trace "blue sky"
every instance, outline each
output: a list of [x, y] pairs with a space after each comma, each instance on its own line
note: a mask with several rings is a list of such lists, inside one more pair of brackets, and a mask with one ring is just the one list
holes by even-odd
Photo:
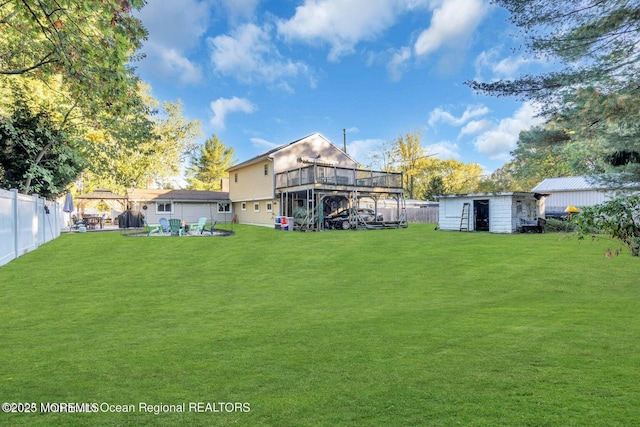
[[142, 49], [147, 58], [135, 64], [141, 78], [151, 85], [155, 97], [161, 100], [182, 100], [184, 114], [191, 120], [201, 120], [204, 138], [216, 134], [225, 145], [233, 147], [239, 162], [318, 131], [342, 148], [344, 128], [347, 134], [347, 151], [363, 165], [380, 166], [372, 163], [372, 154], [405, 133], [421, 132], [423, 146], [428, 153], [469, 163], [477, 163], [487, 172], [492, 172], [507, 161], [521, 131], [541, 122], [532, 106], [514, 99], [488, 97], [476, 94], [462, 82], [479, 77], [485, 81], [516, 76], [545, 66], [523, 58], [511, 49], [520, 43], [513, 38], [517, 31], [508, 24], [506, 11], [480, 0], [151, 0], [138, 15], [150, 33]]

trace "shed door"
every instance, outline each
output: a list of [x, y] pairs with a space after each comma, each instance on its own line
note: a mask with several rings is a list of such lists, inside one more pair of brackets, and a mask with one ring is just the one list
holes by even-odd
[[489, 200], [474, 200], [474, 222], [476, 231], [489, 231]]

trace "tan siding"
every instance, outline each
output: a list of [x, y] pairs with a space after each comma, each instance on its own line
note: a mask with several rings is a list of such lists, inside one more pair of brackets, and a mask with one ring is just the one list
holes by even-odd
[[[270, 226], [275, 224], [275, 216], [277, 216], [277, 207], [272, 199], [269, 201], [273, 207], [273, 212], [266, 212], [266, 205], [268, 201], [262, 200], [260, 201], [252, 201], [246, 202], [247, 208], [244, 212], [241, 208], [242, 202], [233, 203], [233, 209], [239, 223], [263, 225]], [[259, 212], [254, 212], [254, 203], [259, 203]]]
[[[229, 192], [230, 198], [234, 201], [258, 199], [273, 198], [274, 193], [273, 184], [273, 176], [272, 163], [266, 159], [265, 161], [250, 165], [235, 171], [230, 172]], [[268, 167], [268, 173], [265, 177], [264, 170], [266, 164]], [[235, 178], [237, 173], [237, 183]]]

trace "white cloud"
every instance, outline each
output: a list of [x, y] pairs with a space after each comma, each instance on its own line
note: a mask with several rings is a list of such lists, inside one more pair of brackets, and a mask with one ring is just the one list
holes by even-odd
[[387, 70], [392, 81], [398, 81], [402, 78], [403, 72], [406, 68], [406, 64], [412, 57], [411, 53], [411, 49], [407, 47], [404, 47], [394, 52], [391, 59], [387, 65]]
[[[140, 19], [149, 33], [148, 40], [144, 42], [143, 51], [146, 55], [146, 60], [140, 65], [168, 79], [176, 79], [181, 83], [196, 83], [202, 80], [202, 73], [200, 67], [188, 59], [188, 52], [198, 46], [209, 25], [210, 9], [208, 3], [195, 0], [184, 0], [177, 2], [170, 0], [157, 0], [150, 2], [135, 15]], [[186, 27], [190, 31], [184, 31]]]
[[476, 58], [474, 64], [477, 76], [480, 78], [488, 71], [490, 75], [488, 79], [510, 79], [514, 78], [521, 73], [521, 70], [530, 65], [535, 64], [541, 64], [544, 62], [513, 56], [500, 59], [500, 51], [497, 47], [490, 50], [481, 52]]
[[235, 22], [241, 19], [248, 19], [252, 18], [255, 14], [257, 7], [261, 0], [218, 0], [217, 3], [226, 11], [230, 21]]
[[491, 127], [493, 123], [489, 120], [484, 119], [482, 120], [474, 120], [470, 121], [462, 128], [458, 137], [461, 137], [468, 134], [476, 134], [481, 132]]
[[432, 155], [440, 159], [445, 160], [453, 158], [456, 159], [460, 157], [458, 145], [454, 143], [447, 141], [441, 141], [436, 143], [427, 145], [425, 148], [427, 155]]
[[148, 2], [137, 14], [150, 34], [149, 38], [155, 45], [182, 50], [193, 48], [199, 44], [200, 39], [206, 31], [210, 20], [210, 7], [206, 2], [195, 0], [182, 0], [178, 2], [174, 0], [156, 0]]
[[486, 115], [490, 111], [488, 107], [480, 105], [469, 105], [461, 117], [456, 117], [452, 114], [440, 108], [434, 109], [430, 114], [428, 122], [430, 126], [433, 126], [439, 122], [443, 122], [453, 126], [460, 126], [468, 122], [469, 120]]
[[375, 156], [379, 154], [385, 141], [378, 139], [363, 139], [361, 140], [355, 140], [352, 142], [347, 144], [347, 153], [353, 158], [363, 165], [368, 165], [373, 164], [373, 167], [382, 168]]
[[296, 13], [291, 19], [278, 21], [278, 32], [288, 40], [302, 41], [310, 44], [323, 43], [331, 45], [328, 57], [329, 61], [338, 61], [342, 56], [352, 53], [356, 45], [363, 40], [371, 40], [379, 37], [380, 33], [394, 24], [398, 11], [417, 2], [401, 2], [390, 0], [305, 0], [303, 5], [296, 7]]
[[265, 82], [274, 84], [288, 91], [292, 91], [291, 87], [281, 79], [296, 77], [308, 74], [308, 68], [303, 62], [294, 62], [283, 57], [271, 40], [269, 26], [260, 27], [253, 24], [243, 24], [235, 29], [231, 35], [223, 35], [207, 39], [211, 50], [211, 60], [216, 71], [222, 75], [233, 77], [243, 83]]
[[211, 110], [213, 111], [213, 116], [211, 120], [211, 123], [216, 129], [221, 130], [225, 129], [225, 119], [228, 113], [237, 112], [242, 112], [248, 114], [252, 113], [257, 110], [257, 107], [248, 100], [244, 98], [232, 97], [234, 98], [220, 98], [210, 103]]
[[444, 46], [455, 46], [459, 44], [461, 40], [467, 40], [475, 30], [485, 14], [486, 10], [482, 0], [443, 0], [439, 7], [436, 7], [433, 13], [430, 26], [420, 34], [414, 45], [415, 54], [419, 56], [428, 55], [436, 51]]
[[544, 118], [536, 117], [537, 111], [532, 103], [525, 103], [520, 109], [516, 111], [513, 117], [509, 118], [503, 119], [493, 128], [477, 137], [474, 144], [477, 151], [493, 159], [507, 161], [510, 157], [510, 152], [516, 148], [520, 132], [540, 124], [544, 122]]
[[259, 147], [266, 148], [269, 150], [275, 148], [279, 146], [279, 144], [274, 143], [261, 138], [253, 137], [254, 138], [250, 138], [250, 140], [253, 144], [255, 146]]
[[197, 83], [202, 80], [202, 72], [200, 67], [189, 60], [174, 49], [170, 49], [159, 53], [162, 60], [158, 65], [158, 71], [162, 72], [164, 75], [177, 77], [180, 83], [187, 84]]

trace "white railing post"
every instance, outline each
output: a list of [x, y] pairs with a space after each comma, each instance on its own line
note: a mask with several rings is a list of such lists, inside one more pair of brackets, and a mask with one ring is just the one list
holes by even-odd
[[13, 207], [12, 211], [13, 217], [13, 229], [14, 237], [13, 235], [14, 247], [14, 258], [18, 258], [19, 244], [19, 227], [20, 225], [18, 211], [18, 189], [11, 189]]

